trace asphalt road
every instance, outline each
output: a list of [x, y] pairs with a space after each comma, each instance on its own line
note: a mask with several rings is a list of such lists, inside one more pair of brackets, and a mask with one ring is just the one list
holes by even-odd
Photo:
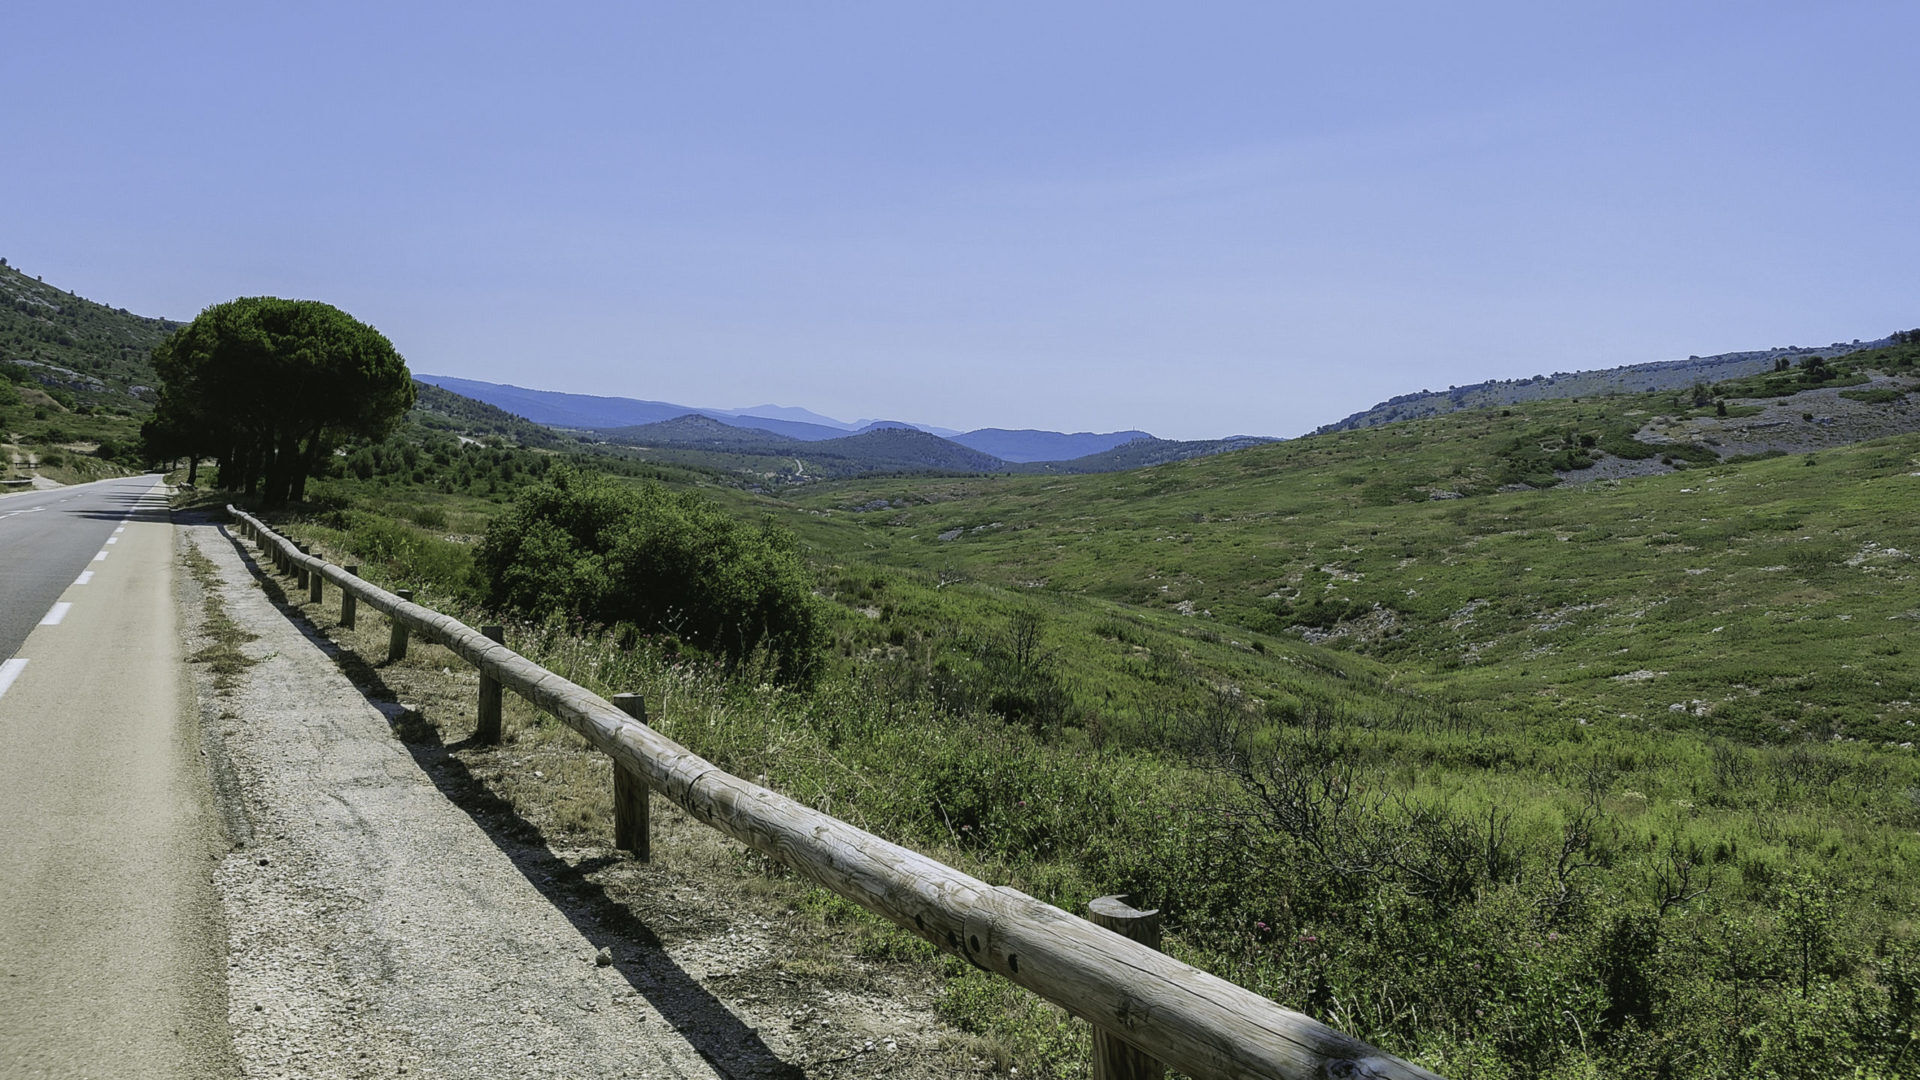
[[233, 1073], [227, 1026], [224, 933], [209, 871], [221, 836], [198, 746], [197, 712], [183, 672], [175, 592], [176, 547], [163, 491], [152, 476], [0, 499], [0, 662], [0, 1077], [219, 1077]]
[[122, 519], [156, 483], [159, 476], [152, 475], [0, 497], [0, 660], [14, 656], [33, 628], [74, 581]]

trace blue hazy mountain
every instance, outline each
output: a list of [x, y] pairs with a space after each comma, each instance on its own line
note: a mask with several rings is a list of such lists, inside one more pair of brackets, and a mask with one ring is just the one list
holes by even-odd
[[416, 379], [495, 406], [542, 425], [595, 430], [625, 429], [664, 422], [695, 414], [735, 427], [755, 429], [807, 442], [818, 442], [891, 429], [911, 429], [939, 436], [1004, 462], [1064, 461], [1104, 452], [1152, 435], [1136, 430], [1107, 433], [1066, 433], [1029, 429], [986, 428], [964, 433], [942, 428], [889, 419], [847, 423], [802, 408], [765, 404], [743, 409], [700, 407], [661, 401], [547, 391], [448, 376], [421, 374]]
[[1067, 461], [1105, 452], [1136, 440], [1153, 438], [1147, 432], [1136, 430], [1106, 433], [1079, 432], [1070, 434], [1032, 429], [983, 428], [951, 436], [952, 441], [1006, 461], [1017, 462]]

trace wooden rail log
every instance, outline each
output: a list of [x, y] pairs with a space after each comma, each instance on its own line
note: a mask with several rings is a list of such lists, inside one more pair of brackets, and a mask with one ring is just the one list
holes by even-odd
[[294, 550], [292, 543], [260, 525], [262, 538], [298, 565], [334, 581], [401, 626], [415, 629], [573, 728], [600, 750], [696, 818], [947, 951], [1033, 991], [1196, 1080], [1363, 1078], [1439, 1080], [1430, 1073], [1254, 993], [1013, 889], [994, 886], [753, 783], [735, 777], [645, 725], [636, 723], [609, 702], [460, 623]]

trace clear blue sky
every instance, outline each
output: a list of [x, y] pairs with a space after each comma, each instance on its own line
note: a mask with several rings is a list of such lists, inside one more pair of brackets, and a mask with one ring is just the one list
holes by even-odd
[[0, 10], [0, 256], [86, 297], [178, 319], [240, 294], [322, 298], [385, 330], [417, 371], [713, 406], [793, 404], [843, 418], [888, 417], [941, 425], [1150, 430], [1169, 437], [1299, 433], [1400, 391], [1787, 343], [1818, 344], [1920, 325], [1920, 3], [1172, 3], [94, 4], [69, 0]]

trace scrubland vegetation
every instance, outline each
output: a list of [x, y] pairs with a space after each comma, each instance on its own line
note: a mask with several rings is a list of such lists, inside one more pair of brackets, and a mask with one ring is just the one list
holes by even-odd
[[[694, 471], [623, 477], [617, 518], [645, 506], [711, 524], [710, 498], [741, 524], [713, 525], [809, 579], [814, 666], [801, 677], [771, 641], [757, 649], [611, 613], [622, 576], [650, 559], [637, 516], [619, 536], [551, 525], [563, 498], [548, 453], [445, 441], [352, 452], [290, 526], [363, 570], [476, 620], [520, 579], [580, 600], [522, 617], [508, 632], [515, 647], [590, 687], [644, 691], [659, 727], [728, 769], [1072, 910], [1110, 891], [1169, 912], [1168, 950], [1450, 1076], [1903, 1076], [1920, 1070], [1916, 873], [1920, 871], [1920, 765], [1914, 753], [1913, 554], [1920, 543], [1920, 434], [1825, 451], [1718, 463], [1710, 445], [1640, 443], [1634, 435], [1661, 416], [1717, 415], [1741, 387], [1520, 405], [1317, 437], [1131, 473], [1083, 477], [903, 478], [815, 486], [788, 500], [752, 495]], [[1014, 1047], [1025, 1074], [1075, 1075], [1085, 1068], [1077, 1027], [1020, 992], [947, 962], [946, 1013]], [[1910, 347], [1839, 363], [1819, 384], [1911, 370]], [[1568, 483], [1626, 460], [1655, 474]], [[874, 933], [874, 948], [920, 954], [909, 938]], [[838, 901], [819, 901], [823, 918], [866, 919]], [[1811, 366], [1757, 378], [1805, 380]]]

